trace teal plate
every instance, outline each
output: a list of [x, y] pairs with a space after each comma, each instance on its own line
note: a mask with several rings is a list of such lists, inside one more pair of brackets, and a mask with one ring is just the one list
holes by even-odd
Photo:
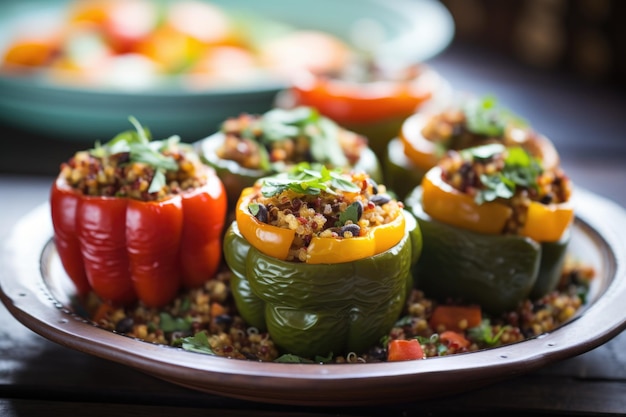
[[[41, 135], [76, 141], [105, 141], [121, 131], [129, 128], [128, 116], [133, 115], [152, 131], [155, 137], [165, 137], [176, 134], [180, 135], [183, 141], [192, 142], [212, 134], [224, 119], [244, 112], [263, 113], [272, 107], [277, 93], [287, 86], [287, 80], [260, 74], [253, 82], [191, 91], [174, 82], [146, 91], [128, 91], [91, 88], [73, 88], [53, 83], [40, 76], [13, 76], [0, 73], [0, 122]], [[423, 62], [443, 51], [451, 42], [454, 32], [454, 25], [450, 12], [437, 0], [316, 0], [315, 4], [302, 0], [213, 0], [210, 2], [227, 9], [236, 9], [286, 23], [296, 28], [322, 30], [346, 40], [351, 39], [354, 26], [365, 19], [377, 21], [382, 37], [377, 53], [385, 62]], [[14, 2], [0, 0], [0, 53], [6, 49], [13, 29], [26, 18], [45, 20], [61, 18], [61, 12], [67, 6], [68, 0], [30, 0]]]

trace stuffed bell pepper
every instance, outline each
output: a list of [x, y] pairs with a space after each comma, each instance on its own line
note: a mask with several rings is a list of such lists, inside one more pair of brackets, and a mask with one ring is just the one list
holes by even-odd
[[103, 301], [111, 304], [126, 305], [139, 301], [149, 307], [160, 307], [171, 301], [178, 293], [179, 289], [197, 287], [213, 277], [222, 259], [222, 240], [227, 204], [225, 191], [222, 183], [211, 168], [203, 164], [190, 145], [180, 143], [176, 136], [160, 141], [151, 141], [149, 131], [131, 117], [136, 129], [123, 132], [104, 145], [97, 144], [93, 149], [78, 152], [61, 166], [60, 173], [51, 188], [50, 202], [55, 244], [64, 268], [76, 287], [80, 296], [92, 291]]
[[378, 342], [393, 326], [402, 310], [413, 281], [411, 269], [421, 253], [421, 235], [414, 217], [403, 209], [403, 204], [387, 194], [384, 185], [379, 185], [363, 172], [346, 173], [324, 167], [300, 164], [288, 172], [264, 178], [242, 192], [236, 208], [236, 219], [227, 231], [224, 240], [225, 259], [233, 274], [231, 286], [239, 313], [250, 325], [269, 332], [276, 345], [284, 352], [307, 358], [364, 351]]
[[415, 113], [404, 121], [397, 137], [389, 142], [387, 156], [384, 162], [384, 167], [386, 182], [389, 188], [395, 191], [400, 198], [404, 198], [415, 186], [419, 185], [424, 174], [440, 160], [448, 150], [458, 150], [493, 143], [500, 143], [506, 146], [521, 146], [538, 158], [546, 169], [552, 169], [559, 165], [559, 156], [553, 144], [549, 139], [533, 130], [528, 123], [499, 104], [494, 97], [487, 96], [482, 98], [474, 97], [465, 98], [439, 109]]
[[536, 300], [555, 289], [559, 281], [575, 213], [571, 203], [572, 184], [561, 168], [546, 169], [523, 147], [506, 147], [501, 144], [490, 144], [458, 151], [451, 151], [433, 168], [426, 173], [421, 184], [406, 198], [406, 205], [417, 218], [424, 240], [423, 253], [416, 267], [416, 285], [429, 296], [441, 300], [457, 300], [481, 305], [488, 313], [496, 314], [515, 309], [521, 301], [529, 298]]
[[330, 119], [322, 116], [314, 109], [307, 107], [299, 107], [291, 110], [273, 109], [261, 115], [244, 114], [228, 119], [223, 123], [220, 131], [199, 142], [199, 151], [204, 161], [215, 169], [225, 185], [229, 198], [229, 207], [234, 207], [242, 190], [253, 185], [260, 178], [282, 172], [301, 162], [320, 163], [332, 168], [354, 169], [367, 172], [376, 181], [382, 181], [382, 170], [378, 159], [368, 145], [367, 138], [343, 128]]
[[423, 64], [405, 66], [398, 68], [388, 65], [382, 65], [370, 59], [355, 59], [351, 65], [346, 66], [344, 70], [331, 73], [302, 73], [293, 79], [292, 85], [288, 89], [277, 96], [277, 106], [287, 108], [298, 106], [310, 106], [315, 108], [323, 115], [330, 118], [345, 127], [368, 137], [371, 148], [382, 161], [387, 150], [387, 143], [395, 137], [405, 119], [434, 100], [449, 95], [449, 84], [433, 69]]

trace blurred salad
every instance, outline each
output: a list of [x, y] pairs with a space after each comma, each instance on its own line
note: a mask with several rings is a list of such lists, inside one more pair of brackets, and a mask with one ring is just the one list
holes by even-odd
[[56, 83], [86, 87], [103, 87], [140, 90], [167, 82], [193, 89], [254, 82], [260, 75], [282, 77], [303, 69], [314, 71], [335, 71], [347, 64], [351, 51], [347, 43], [332, 34], [315, 30], [304, 30], [241, 10], [226, 8], [209, 1], [191, 0], [174, 1], [132, 0], [76, 0], [64, 6], [62, 17], [46, 30], [36, 20], [26, 17], [12, 31], [3, 52], [1, 66], [3, 74], [39, 74]]

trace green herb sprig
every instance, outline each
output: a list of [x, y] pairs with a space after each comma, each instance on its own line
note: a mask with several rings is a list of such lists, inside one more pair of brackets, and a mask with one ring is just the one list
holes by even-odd
[[[323, 116], [314, 108], [302, 106], [291, 109], [273, 109], [263, 114], [260, 120], [260, 125], [261, 136], [257, 138], [261, 145], [270, 145], [274, 142], [278, 142], [293, 138], [302, 137], [309, 141], [311, 156], [316, 162], [335, 167], [344, 167], [348, 165], [348, 161], [338, 141], [339, 127], [336, 123]], [[264, 146], [261, 146], [261, 167], [270, 167], [269, 156]], [[253, 132], [249, 131], [242, 134], [247, 137], [255, 139]]]
[[472, 340], [481, 341], [490, 346], [496, 346], [501, 344], [501, 337], [505, 330], [511, 326], [504, 326], [494, 335], [493, 330], [489, 319], [484, 319], [478, 326], [468, 329], [468, 335]]
[[178, 339], [174, 342], [174, 346], [179, 347], [187, 351], [211, 355], [215, 355], [215, 351], [213, 350], [211, 346], [206, 332], [199, 332], [192, 336], [186, 337]]
[[130, 116], [129, 120], [136, 129], [122, 132], [118, 134], [106, 144], [102, 145], [98, 142], [90, 152], [93, 156], [104, 159], [116, 154], [121, 153], [128, 152], [130, 162], [142, 162], [156, 169], [148, 190], [149, 193], [158, 192], [166, 183], [165, 171], [177, 171], [179, 167], [174, 158], [162, 154], [163, 150], [177, 145], [180, 141], [179, 136], [172, 136], [167, 139], [159, 141], [151, 141], [151, 134], [149, 130], [141, 125], [135, 117]]
[[464, 107], [464, 111], [466, 118], [467, 128], [470, 132], [491, 137], [502, 137], [508, 124], [515, 124], [521, 126], [527, 124], [524, 120], [507, 109], [499, 105], [495, 97], [491, 96], [486, 96], [481, 99], [472, 99], [465, 103]]
[[348, 177], [339, 170], [330, 170], [326, 166], [319, 164], [300, 163], [287, 173], [283, 173], [270, 177], [264, 179], [261, 188], [261, 192], [264, 197], [271, 197], [279, 194], [287, 190], [291, 190], [297, 194], [308, 195], [319, 195], [322, 191], [335, 194], [335, 190], [340, 190], [348, 192], [356, 192], [360, 191], [360, 187], [350, 181]]
[[538, 160], [521, 147], [512, 147], [506, 148], [500, 144], [492, 144], [460, 151], [465, 159], [472, 158], [476, 160], [487, 160], [494, 157], [497, 153], [507, 152], [503, 171], [492, 174], [481, 174], [480, 180], [484, 188], [479, 191], [476, 195], [475, 200], [478, 204], [493, 201], [499, 198], [506, 199], [512, 198], [516, 194], [517, 187], [530, 188], [537, 188], [537, 178], [542, 174], [543, 170]]

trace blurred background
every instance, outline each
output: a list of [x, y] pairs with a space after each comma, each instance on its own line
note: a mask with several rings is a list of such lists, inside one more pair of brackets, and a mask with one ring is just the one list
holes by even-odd
[[623, 92], [626, 87], [626, 27], [623, 23], [626, 16], [626, 2], [618, 0], [510, 0], [505, 2], [496, 0], [442, 0], [453, 15], [456, 27], [455, 42], [474, 47], [487, 49], [512, 60], [520, 65], [552, 73], [560, 76], [574, 78], [581, 82], [619, 89]]
[[[578, 170], [573, 174], [585, 185], [593, 185], [597, 167], [612, 168], [616, 180], [626, 184], [626, 170], [621, 167], [626, 154], [626, 121], [626, 27], [624, 23], [626, 2], [614, 0], [415, 0], [380, 2], [371, 1], [355, 2], [350, 0], [320, 1], [313, 9], [307, 1], [272, 1], [260, 5], [252, 1], [224, 2], [259, 8], [259, 13], [288, 16], [301, 28], [315, 27], [340, 31], [344, 40], [349, 41], [344, 18], [356, 19], [360, 15], [376, 20], [395, 37], [415, 30], [409, 43], [404, 42], [399, 56], [424, 56], [423, 63], [434, 69], [455, 90], [481, 95], [493, 94], [506, 106], [531, 122], [536, 129], [552, 139], [562, 155], [565, 164]], [[23, 84], [33, 96], [26, 97], [12, 90], [13, 85], [0, 78], [0, 123], [5, 149], [0, 155], [0, 172], [11, 174], [55, 175], [60, 162], [99, 139], [85, 134], [80, 140], [60, 132], [69, 132], [85, 122], [81, 115], [88, 112], [99, 117], [96, 121], [106, 124], [106, 112], [100, 112], [87, 101], [74, 103], [72, 108], [63, 111], [63, 94], [37, 96], [36, 88], [27, 80]], [[228, 110], [233, 117], [243, 110], [264, 111], [273, 106], [274, 91], [269, 95], [253, 98], [239, 96], [221, 97], [217, 104], [206, 105], [200, 94], [190, 94], [192, 101], [179, 102], [180, 96], [168, 102], [167, 97], [150, 94], [147, 103], [144, 93], [119, 97], [98, 96], [98, 100], [105, 101], [109, 109], [126, 106], [140, 111], [159, 108], [155, 121], [163, 115], [189, 116], [194, 113], [223, 117], [219, 111]], [[423, 7], [434, 4], [444, 7], [452, 26], [439, 16], [435, 19]], [[196, 140], [212, 133], [217, 126], [214, 120], [195, 136], [185, 136], [189, 140]], [[364, 26], [362, 37], [376, 43], [376, 31]], [[34, 109], [46, 113], [46, 120], [35, 117], [21, 117]], [[0, 5], [27, 5], [29, 1], [1, 0]], [[2, 105], [2, 98], [22, 101], [19, 106]], [[6, 28], [6, 16], [0, 19], [0, 31]], [[46, 105], [46, 100], [58, 100], [58, 104]], [[375, 7], [386, 7], [384, 14]], [[45, 124], [55, 123], [54, 129]]]

